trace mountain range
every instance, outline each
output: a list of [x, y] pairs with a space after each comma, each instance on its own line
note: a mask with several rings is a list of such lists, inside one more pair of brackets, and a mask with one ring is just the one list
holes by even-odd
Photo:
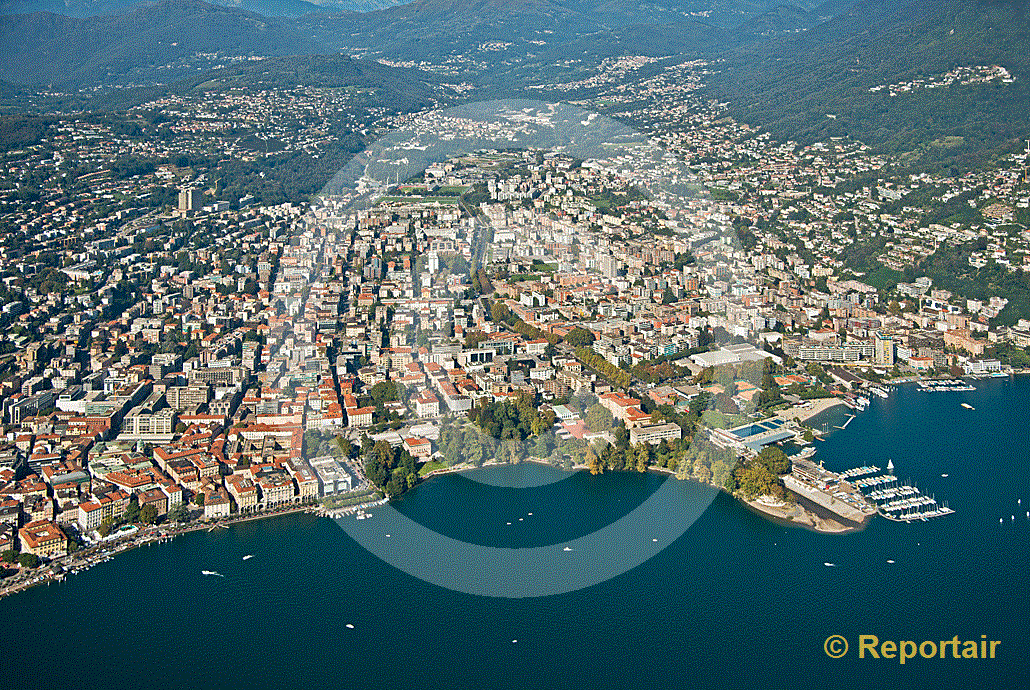
[[[243, 8], [209, 4], [200, 0], [163, 0], [138, 6], [122, 5], [122, 12], [77, 18], [49, 12], [0, 16], [0, 49], [6, 57], [0, 69], [0, 79], [21, 84], [76, 88], [110, 84], [169, 83], [211, 63], [197, 60], [198, 54], [225, 57], [278, 56], [343, 52], [405, 60], [438, 61], [449, 55], [474, 51], [485, 43], [505, 44], [494, 58], [501, 62], [525, 54], [539, 61], [558, 61], [570, 55], [608, 56], [636, 53], [655, 55], [712, 52], [762, 34], [797, 30], [812, 25], [820, 9], [778, 8], [774, 0], [663, 0], [647, 3], [632, 0], [420, 0], [370, 12], [310, 12], [298, 17], [266, 16]], [[280, 4], [304, 0], [273, 0]], [[252, 0], [232, 0], [246, 4]]]
[[[1022, 0], [864, 0], [843, 10], [836, 18], [800, 34], [776, 37], [727, 51], [721, 70], [709, 79], [712, 94], [731, 103], [732, 114], [784, 137], [808, 140], [851, 134], [880, 147], [902, 152], [945, 137], [960, 137], [967, 148], [977, 149], [1019, 139], [1030, 127], [1026, 104], [1030, 103], [1030, 56], [1026, 49], [1030, 28], [1030, 10]], [[911, 90], [892, 97], [886, 86], [933, 79], [959, 67], [1003, 66], [1012, 76], [1012, 81]]]
[[[8, 93], [20, 86], [91, 90], [99, 85], [198, 84], [217, 75], [252, 81], [258, 73], [292, 83], [382, 80], [411, 102], [422, 102], [432, 88], [430, 73], [385, 67], [375, 60], [450, 62], [459, 73], [448, 79], [476, 83], [479, 95], [516, 92], [520, 85], [563, 78], [561, 65], [629, 54], [709, 59], [714, 67], [706, 88], [712, 97], [729, 102], [733, 116], [784, 137], [806, 140], [848, 134], [883, 147], [905, 152], [947, 136], [971, 150], [1013, 141], [1030, 127], [1030, 60], [1025, 49], [1030, 24], [1024, 0], [833, 0], [785, 5], [775, 0], [420, 0], [366, 12], [339, 12], [330, 0], [319, 0], [319, 10], [281, 18], [195, 0], [163, 0], [104, 16], [72, 17], [46, 12], [0, 16], [0, 77]], [[1010, 82], [966, 85], [889, 96], [882, 88], [909, 80], [933, 78], [957, 67], [1001, 65], [1013, 76]], [[343, 53], [365, 59], [296, 58]], [[270, 57], [256, 72], [245, 58]], [[68, 0], [118, 3], [130, 0]], [[246, 7], [252, 0], [230, 0]], [[283, 4], [305, 0], [267, 0]]]
[[[269, 17], [295, 17], [312, 12], [369, 12], [398, 4], [398, 0], [316, 0], [312, 2], [305, 0], [212, 0], [212, 4], [242, 9]], [[156, 0], [0, 0], [0, 15], [46, 12], [81, 18], [103, 15], [125, 14], [133, 10], [156, 4]]]

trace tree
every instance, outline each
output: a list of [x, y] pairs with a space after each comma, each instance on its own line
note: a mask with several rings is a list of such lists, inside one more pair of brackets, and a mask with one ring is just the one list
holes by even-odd
[[188, 519], [188, 511], [185, 503], [180, 502], [174, 506], [168, 511], [167, 518], [172, 521], [179, 523], [186, 522]]
[[384, 488], [387, 494], [392, 497], [400, 495], [405, 490], [405, 480], [399, 475], [395, 475], [389, 480]]
[[610, 412], [604, 407], [597, 402], [587, 410], [585, 417], [585, 421], [588, 428], [593, 432], [606, 431], [611, 429], [613, 425], [613, 418]]
[[506, 305], [499, 301], [495, 301], [491, 306], [491, 320], [496, 323], [502, 322], [506, 322], [511, 315], [510, 311]]
[[636, 454], [636, 470], [643, 473], [652, 462], [651, 446], [647, 444], [639, 444]]
[[201, 493], [197, 493], [194, 498], [194, 501], [197, 506], [204, 506], [205, 502], [205, 494]]
[[128, 506], [125, 511], [124, 518], [127, 523], [134, 523], [139, 521], [140, 514], [140, 510], [137, 497], [134, 495], [130, 497]]
[[10, 563], [14, 563], [17, 559], [18, 553], [12, 549], [8, 549], [0, 553], [0, 559], [4, 562]]
[[351, 441], [340, 436], [336, 436], [336, 441], [342, 458], [348, 458], [353, 457], [356, 449]]
[[34, 568], [38, 566], [39, 562], [39, 558], [36, 554], [28, 553], [23, 553], [18, 556], [18, 563], [24, 568]]
[[113, 529], [116, 523], [115, 517], [111, 516], [103, 520], [97, 530], [101, 537], [107, 537]]
[[785, 474], [790, 471], [791, 462], [788, 456], [777, 446], [772, 445], [764, 448], [758, 455], [757, 460], [771, 472], [778, 475]]
[[467, 349], [476, 349], [481, 342], [488, 340], [489, 336], [481, 331], [470, 331], [466, 333], [464, 341], [464, 347]]
[[156, 523], [158, 515], [157, 508], [152, 504], [147, 503], [140, 511], [139, 520], [145, 524], [152, 525]]
[[762, 495], [775, 494], [778, 487], [776, 477], [763, 465], [756, 462], [748, 463], [737, 470], [736, 478], [739, 483], [739, 488], [746, 498], [751, 499]]
[[595, 339], [593, 333], [586, 329], [579, 327], [575, 327], [565, 336], [564, 340], [570, 345], [577, 348], [582, 347], [587, 347], [593, 344]]

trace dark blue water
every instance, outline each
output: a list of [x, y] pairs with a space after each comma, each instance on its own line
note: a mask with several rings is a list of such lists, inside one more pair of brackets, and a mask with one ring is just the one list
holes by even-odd
[[[331, 520], [299, 515], [252, 523], [133, 551], [64, 582], [0, 601], [4, 678], [8, 687], [136, 688], [146, 686], [197, 688], [682, 688], [1028, 687], [1027, 584], [1030, 487], [1027, 478], [1030, 380], [994, 380], [969, 393], [922, 393], [909, 386], [887, 400], [877, 399], [843, 431], [833, 431], [817, 455], [833, 470], [894, 459], [896, 472], [955, 508], [957, 514], [909, 526], [875, 518], [862, 532], [830, 536], [773, 524], [722, 494], [680, 538], [646, 563], [603, 583], [562, 595], [523, 599], [483, 597], [442, 589], [396, 570], [360, 547]], [[402, 513], [455, 538], [500, 546], [533, 545], [572, 538], [620, 516], [655, 492], [663, 477], [630, 473], [592, 477], [584, 474], [520, 493], [453, 475], [436, 478], [395, 504]], [[858, 660], [857, 637], [863, 633], [894, 640], [1001, 640], [996, 659]], [[501, 517], [531, 505], [548, 524], [507, 535]], [[842, 659], [827, 658], [822, 643], [831, 634], [845, 635], [853, 649]], [[202, 569], [221, 571], [225, 578], [203, 577]]]

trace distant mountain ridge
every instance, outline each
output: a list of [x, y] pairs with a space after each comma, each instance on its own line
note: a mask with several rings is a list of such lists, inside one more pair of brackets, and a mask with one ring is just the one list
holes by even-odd
[[[295, 17], [312, 12], [340, 13], [344, 12], [370, 12], [398, 4], [405, 0], [318, 0], [314, 2], [306, 0], [211, 0], [212, 4], [242, 9], [269, 17]], [[125, 14], [145, 6], [156, 4], [157, 0], [0, 0], [0, 15], [25, 14], [44, 12], [79, 18], [96, 16]]]
[[71, 87], [104, 83], [132, 81], [146, 82], [163, 75], [169, 82], [181, 78], [189, 68], [161, 69], [199, 53], [266, 56], [327, 53], [324, 45], [301, 32], [287, 20], [266, 17], [241, 10], [212, 5], [196, 0], [165, 0], [157, 4], [145, 6], [126, 15], [94, 17], [81, 19], [46, 13], [0, 17], [0, 53], [5, 56], [0, 73], [0, 78], [14, 83]]
[[[738, 47], [709, 82], [714, 96], [729, 101], [735, 117], [764, 127], [780, 137], [808, 141], [849, 134], [875, 145], [906, 151], [943, 137], [961, 137], [965, 143], [948, 154], [953, 156], [1017, 140], [1030, 130], [1030, 55], [1026, 50], [1030, 27], [1030, 7], [1018, 0], [861, 0], [835, 18], [804, 33]], [[1000, 65], [1011, 72], [1015, 81], [919, 90], [892, 97], [885, 91], [870, 91], [876, 87], [941, 75], [957, 67]]]
[[[735, 31], [713, 22], [714, 13], [724, 18], [744, 18], [776, 9], [776, 0], [499, 0], [420, 0], [367, 13], [309, 12], [297, 18], [264, 16], [246, 9], [208, 4], [199, 0], [163, 0], [140, 5], [127, 13], [79, 18], [50, 13], [0, 16], [0, 49], [6, 58], [0, 66], [0, 79], [24, 85], [52, 85], [67, 89], [105, 85], [171, 83], [215, 64], [213, 58], [203, 61], [197, 55], [246, 56], [310, 55], [340, 52], [405, 60], [440, 61], [449, 54], [475, 52], [490, 41], [513, 52], [484, 55], [484, 61], [502, 62], [516, 55], [543, 63], [560, 60], [572, 53], [600, 57], [628, 54], [706, 53], [750, 38], [746, 31]], [[773, 31], [785, 30], [792, 16], [809, 22], [809, 11], [797, 8], [779, 12]], [[307, 0], [220, 0], [255, 7], [277, 3], [283, 11]], [[103, 2], [132, 4], [138, 0], [69, 0], [71, 6], [101, 7]], [[55, 0], [0, 0], [4, 2], [50, 2]], [[393, 0], [366, 0], [374, 4]]]

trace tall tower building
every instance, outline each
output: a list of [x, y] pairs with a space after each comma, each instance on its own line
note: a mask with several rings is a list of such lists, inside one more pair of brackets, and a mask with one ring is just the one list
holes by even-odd
[[876, 332], [874, 338], [874, 364], [884, 366], [894, 366], [895, 362], [894, 343], [892, 339], [880, 332]]
[[200, 189], [192, 188], [182, 188], [179, 193], [178, 200], [178, 210], [181, 215], [185, 216], [194, 214], [201, 209], [203, 202], [203, 193]]

